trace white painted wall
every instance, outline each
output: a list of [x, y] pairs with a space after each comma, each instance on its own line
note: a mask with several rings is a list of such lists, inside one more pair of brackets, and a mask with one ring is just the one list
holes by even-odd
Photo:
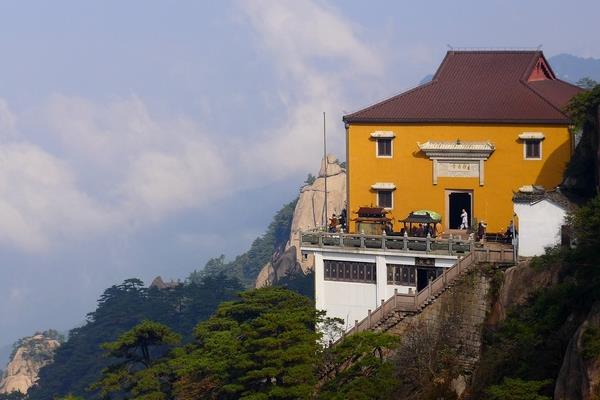
[[545, 199], [533, 204], [525, 203], [514, 203], [514, 211], [518, 217], [519, 246], [518, 247], [519, 255], [527, 257], [540, 255], [544, 254], [546, 247], [554, 246], [560, 242], [560, 231], [566, 216], [566, 210]]
[[324, 286], [326, 299], [321, 305], [317, 304], [317, 308], [326, 310], [329, 317], [335, 317], [342, 318], [345, 322], [345, 327], [348, 329], [353, 326], [355, 320], [360, 321], [366, 317], [369, 309], [374, 310], [377, 306], [377, 301], [376, 284], [350, 282], [330, 281], [326, 281]]
[[[351, 328], [356, 320], [360, 321], [367, 317], [369, 309], [374, 310], [381, 304], [381, 300], [388, 300], [394, 293], [395, 288], [400, 293], [408, 293], [410, 288], [415, 291], [416, 287], [387, 284], [387, 264], [415, 265], [415, 255], [410, 253], [398, 254], [391, 254], [377, 250], [359, 250], [353, 249], [345, 252], [338, 249], [329, 249], [325, 251], [310, 249], [301, 250], [314, 252], [315, 262], [315, 300], [317, 309], [326, 311], [328, 317], [335, 317], [343, 319], [347, 329]], [[324, 259], [333, 260], [376, 263], [377, 273], [377, 283], [331, 281], [325, 281], [324, 276]], [[436, 259], [436, 267], [451, 267], [456, 261], [456, 257], [448, 256], [437, 256], [429, 255]], [[415, 254], [420, 257], [426, 257], [422, 254]]]

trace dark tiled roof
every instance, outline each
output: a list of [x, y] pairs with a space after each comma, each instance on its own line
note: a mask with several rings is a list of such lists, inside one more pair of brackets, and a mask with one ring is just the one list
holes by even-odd
[[576, 204], [566, 197], [558, 188], [553, 190], [547, 191], [542, 187], [534, 186], [532, 192], [525, 192], [519, 191], [513, 194], [513, 202], [518, 203], [522, 203], [535, 204], [545, 199], [568, 211], [572, 211], [577, 208]]
[[548, 66], [546, 80], [528, 81], [537, 63], [541, 60], [548, 65], [541, 51], [449, 51], [431, 82], [425, 84], [354, 113], [344, 116], [344, 121], [348, 123], [400, 123], [423, 122], [464, 122], [568, 124], [569, 120], [562, 110], [570, 98], [582, 89], [557, 79]]

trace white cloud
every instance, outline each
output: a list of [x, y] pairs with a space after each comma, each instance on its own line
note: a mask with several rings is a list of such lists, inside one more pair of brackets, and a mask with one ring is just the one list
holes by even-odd
[[170, 143], [170, 132], [166, 132], [151, 116], [142, 100], [135, 95], [110, 101], [103, 104], [93, 102], [87, 99], [79, 97], [71, 97], [58, 94], [51, 97], [45, 109], [46, 120], [48, 127], [52, 129], [70, 155], [78, 157], [89, 163], [99, 164], [101, 168], [122, 167], [114, 162], [133, 157], [150, 148], [167, 148]]
[[73, 233], [83, 233], [111, 226], [111, 216], [95, 203], [95, 201], [79, 191], [72, 173], [65, 163], [36, 146], [28, 143], [10, 143], [0, 145], [0, 219], [0, 242], [30, 251], [38, 251], [47, 248], [51, 241], [57, 241]]
[[333, 9], [314, 1], [262, 1], [239, 2], [252, 26], [258, 34], [262, 44], [273, 56], [273, 60], [284, 77], [288, 92], [282, 95], [288, 111], [280, 126], [268, 133], [254, 151], [243, 155], [244, 166], [258, 165], [260, 173], [273, 174], [283, 177], [291, 171], [298, 172], [314, 170], [322, 155], [322, 111], [328, 114], [331, 149], [339, 154], [342, 150], [343, 128], [340, 120], [343, 104], [347, 103], [344, 90], [347, 85], [354, 85], [364, 76], [377, 76], [383, 74], [384, 62], [379, 53], [360, 39], [352, 28], [351, 22], [346, 20]]
[[180, 151], [171, 153], [159, 152], [148, 152], [140, 155], [132, 164], [124, 186], [125, 196], [132, 210], [146, 209], [150, 215], [159, 218], [169, 212], [185, 208], [201, 207], [213, 200], [227, 195], [227, 188], [232, 182], [231, 176], [234, 165], [226, 163], [216, 146], [208, 141], [200, 139], [186, 143]]
[[10, 111], [6, 102], [0, 99], [0, 139], [5, 140], [0, 149], [0, 221], [0, 243], [31, 251], [51, 248], [52, 244], [74, 238], [155, 222], [183, 209], [200, 208], [242, 190], [260, 187], [295, 174], [315, 171], [321, 157], [322, 110], [330, 113], [330, 125], [338, 134], [333, 147], [341, 150], [342, 127], [339, 121], [345, 86], [354, 78], [382, 73], [382, 60], [368, 45], [359, 39], [351, 26], [332, 9], [315, 2], [273, 2], [258, 1], [240, 3], [260, 41], [260, 45], [270, 53], [280, 75], [279, 96], [286, 110], [283, 115], [267, 117], [280, 121], [275, 129], [264, 132], [254, 131], [251, 123], [246, 125], [247, 137], [212, 131], [193, 119], [177, 116], [160, 117], [150, 111], [143, 100], [134, 94], [104, 102], [57, 94], [50, 98], [37, 117], [42, 120], [34, 127], [48, 132], [36, 132], [38, 138], [44, 134], [44, 147], [27, 140], [28, 132], [18, 132], [17, 117]]
[[[335, 10], [315, 1], [284, 1], [258, 0], [249, 2], [240, 2], [254, 28], [259, 34], [265, 46], [276, 55], [284, 71], [294, 74], [304, 74], [315, 61], [326, 61], [339, 60], [344, 62], [340, 65], [335, 65], [335, 70], [330, 72], [334, 76], [342, 72], [377, 74], [382, 73], [383, 65], [381, 58], [372, 48], [358, 38], [352, 28], [351, 22], [343, 19]], [[323, 82], [318, 82], [316, 89], [324, 89]]]

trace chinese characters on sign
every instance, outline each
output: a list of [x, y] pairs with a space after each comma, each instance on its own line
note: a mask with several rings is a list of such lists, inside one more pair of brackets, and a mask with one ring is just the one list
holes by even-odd
[[437, 176], [442, 177], [479, 177], [479, 161], [445, 161], [440, 160], [437, 164]]
[[472, 165], [471, 163], [449, 163], [448, 166], [448, 172], [466, 172], [471, 171]]

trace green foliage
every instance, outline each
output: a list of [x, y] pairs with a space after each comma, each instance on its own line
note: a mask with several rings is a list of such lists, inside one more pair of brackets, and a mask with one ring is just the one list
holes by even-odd
[[545, 249], [545, 253], [540, 256], [536, 256], [532, 258], [530, 266], [537, 271], [541, 271], [545, 269], [550, 268], [559, 264], [563, 261], [564, 255], [563, 249], [558, 245], [553, 247], [549, 247]]
[[14, 391], [10, 393], [0, 393], [0, 400], [25, 400], [27, 396], [18, 391]]
[[584, 199], [589, 199], [593, 197], [597, 194], [596, 189], [598, 182], [597, 170], [598, 156], [598, 141], [599, 133], [598, 108], [600, 105], [600, 85], [597, 85], [592, 88], [574, 97], [567, 107], [567, 111], [578, 129], [582, 130], [582, 135], [574, 154], [566, 169], [563, 184], [569, 192]]
[[572, 225], [576, 234], [578, 251], [589, 257], [593, 257], [594, 260], [598, 259], [598, 254], [593, 250], [598, 248], [600, 245], [600, 196], [597, 196], [587, 203], [585, 207], [580, 208], [570, 219]]
[[[535, 293], [526, 304], [512, 309], [503, 323], [499, 325], [498, 329], [487, 333], [484, 343], [484, 351], [474, 380], [475, 384], [474, 392], [480, 395], [492, 385], [506, 389], [523, 382], [555, 380], [560, 369], [568, 343], [594, 303], [600, 299], [600, 257], [597, 250], [600, 245], [600, 200], [597, 196], [578, 210], [569, 218], [578, 244], [575, 249], [554, 248], [548, 249], [545, 255], [534, 260], [534, 267], [540, 271], [557, 265], [561, 266], [560, 282], [554, 286]], [[594, 329], [585, 332], [584, 356], [592, 357], [600, 351], [600, 334]], [[514, 379], [508, 383], [500, 384], [504, 377]]]
[[145, 320], [140, 323], [130, 330], [120, 335], [116, 341], [103, 344], [102, 347], [107, 351], [106, 355], [121, 360], [104, 370], [102, 378], [90, 388], [94, 390], [99, 389], [101, 397], [108, 397], [113, 393], [130, 393], [139, 399], [145, 398], [160, 399], [166, 398], [163, 392], [164, 386], [168, 385], [168, 372], [163, 368], [154, 366], [153, 349], [157, 350], [160, 354], [165, 352], [171, 346], [180, 343], [181, 337], [165, 325], [151, 321]]
[[488, 296], [491, 302], [493, 302], [497, 300], [504, 281], [504, 274], [502, 270], [496, 269], [492, 269], [488, 272], [490, 276], [490, 288], [488, 292]]
[[150, 348], [154, 346], [173, 345], [181, 342], [181, 336], [172, 331], [170, 328], [162, 324], [147, 320], [144, 320], [132, 329], [120, 335], [116, 341], [103, 344], [102, 348], [107, 351], [108, 356], [125, 359], [129, 363], [141, 363], [146, 367], [150, 366], [151, 361]]
[[582, 78], [576, 82], [576, 85], [584, 89], [589, 90], [593, 89], [593, 88], [599, 84], [598, 82], [588, 77], [583, 77], [585, 78]]
[[[123, 334], [115, 341], [104, 346], [119, 361], [105, 370], [103, 377], [96, 386], [102, 390], [101, 395], [110, 398], [164, 400], [168, 399], [189, 400], [202, 398], [213, 399], [388, 399], [396, 388], [395, 369], [393, 364], [385, 360], [384, 355], [397, 345], [397, 339], [389, 335], [371, 332], [366, 332], [351, 336], [335, 347], [324, 350], [319, 346], [322, 336], [314, 327], [342, 322], [324, 318], [323, 312], [317, 312], [311, 299], [281, 287], [271, 287], [240, 293], [240, 301], [223, 302], [212, 317], [198, 324], [195, 330], [195, 340], [189, 344], [174, 348], [168, 355], [163, 345], [176, 343], [177, 336], [163, 325], [145, 321]], [[336, 377], [317, 392], [317, 369], [324, 369], [324, 363], [336, 370]], [[143, 343], [163, 349], [163, 358], [144, 357]]]
[[600, 213], [600, 196], [596, 196], [574, 214], [570, 218], [576, 240], [576, 248], [568, 253], [566, 260], [570, 268], [569, 274], [576, 278], [579, 289], [579, 297], [583, 306], [588, 307], [595, 301], [600, 300], [600, 253], [598, 249], [600, 245]]
[[304, 182], [303, 186], [311, 185], [316, 181], [316, 177], [313, 174], [309, 173], [305, 181]]
[[279, 279], [276, 285], [282, 287], [286, 288], [314, 300], [315, 296], [314, 273], [310, 270], [306, 275], [302, 271], [298, 271], [289, 274]]
[[[120, 334], [131, 329], [145, 319], [164, 324], [189, 340], [195, 325], [210, 316], [221, 302], [234, 299], [237, 293], [243, 289], [241, 282], [247, 287], [253, 283], [259, 271], [271, 258], [276, 251], [283, 249], [289, 237], [293, 214], [297, 199], [282, 208], [274, 217], [265, 234], [254, 241], [249, 251], [227, 263], [223, 255], [209, 260], [204, 270], [190, 275], [186, 283], [173, 288], [161, 290], [155, 288], [147, 289], [139, 279], [131, 279], [107, 289], [99, 299], [97, 310], [89, 314], [84, 325], [71, 331], [67, 342], [59, 348], [52, 363], [41, 370], [38, 385], [30, 390], [30, 400], [44, 400], [69, 393], [95, 399], [99, 394], [86, 392], [86, 387], [99, 380], [101, 371], [118, 362], [118, 357], [102, 357], [101, 343], [115, 341]], [[310, 295], [311, 291], [308, 280], [291, 276], [283, 285]], [[161, 376], [166, 372], [153, 365], [145, 370], [146, 380], [152, 380], [151, 375]]]
[[290, 235], [292, 219], [297, 199], [285, 205], [278, 211], [269, 225], [265, 234], [255, 239], [250, 248], [246, 253], [238, 256], [231, 262], [226, 262], [224, 255], [209, 260], [205, 266], [201, 271], [193, 271], [187, 279], [192, 282], [204, 277], [223, 273], [230, 277], [238, 279], [247, 287], [252, 287], [257, 276], [263, 266], [270, 261], [274, 253], [283, 249]]
[[582, 356], [587, 360], [594, 359], [600, 356], [600, 328], [595, 327], [591, 327], [586, 329], [583, 333], [582, 338]]
[[505, 378], [501, 385], [495, 385], [489, 388], [488, 393], [490, 400], [551, 400], [551, 397], [539, 394], [542, 389], [550, 384], [551, 380], [539, 381], [526, 381], [518, 379]]
[[395, 365], [383, 356], [398, 346], [398, 338], [387, 334], [366, 331], [347, 337], [339, 344], [325, 351], [325, 367], [335, 366], [335, 376], [322, 387], [318, 395], [318, 399], [329, 400], [336, 400], [353, 399], [357, 400], [380, 399], [390, 399], [399, 385]]
[[569, 114], [576, 124], [581, 127], [587, 122], [595, 123], [594, 119], [595, 119], [597, 108], [600, 103], [600, 85], [596, 84], [593, 87], [587, 88], [590, 89], [573, 97], [567, 108]]
[[139, 279], [131, 279], [107, 289], [99, 299], [97, 309], [88, 315], [85, 325], [71, 330], [68, 340], [55, 352], [54, 362], [41, 369], [38, 384], [29, 391], [29, 399], [34, 400], [45, 400], [70, 393], [90, 399], [98, 398], [97, 393], [85, 389], [100, 379], [102, 370], [120, 361], [118, 358], [104, 357], [100, 344], [115, 341], [122, 333], [131, 329], [143, 320], [152, 320], [165, 325], [186, 338], [191, 339], [193, 328], [199, 321], [207, 319], [221, 302], [234, 299], [242, 288], [241, 284], [235, 279], [222, 275], [204, 277], [194, 282], [168, 289], [145, 288]]
[[[242, 293], [240, 301], [223, 303], [212, 318], [197, 325], [195, 342], [178, 353], [170, 363], [177, 373], [176, 394], [181, 399], [196, 398], [200, 393], [202, 398], [237, 399], [291, 399], [308, 398], [314, 390], [317, 359], [317, 345], [319, 337], [314, 328], [319, 316], [310, 300], [305, 297], [285, 289], [272, 287]], [[195, 393], [192, 398], [188, 393]]]
[[489, 333], [484, 342], [485, 349], [477, 375], [475, 391], [480, 392], [486, 386], [499, 383], [502, 377], [512, 377], [527, 380], [543, 380], [556, 377], [562, 363], [564, 352], [572, 335], [577, 328], [577, 324], [568, 322], [569, 317], [575, 307], [574, 301], [577, 297], [577, 287], [571, 283], [564, 283], [542, 291], [533, 297], [530, 303], [512, 310], [497, 331]]

